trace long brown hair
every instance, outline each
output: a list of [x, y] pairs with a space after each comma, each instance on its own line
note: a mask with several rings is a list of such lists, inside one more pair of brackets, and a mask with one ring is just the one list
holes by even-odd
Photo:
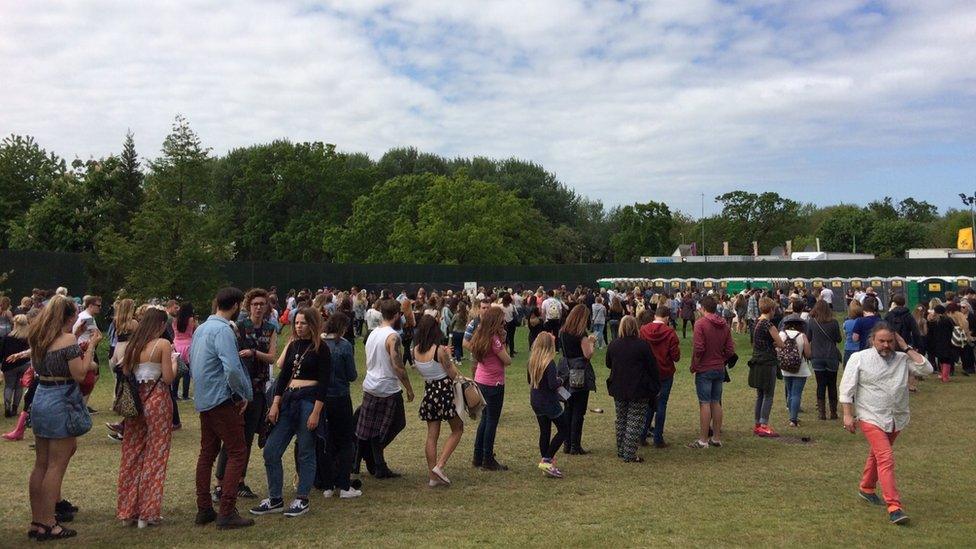
[[[298, 309], [295, 315], [295, 319], [299, 315], [303, 315], [308, 326], [309, 336], [312, 343], [313, 349], [317, 354], [322, 340], [320, 336], [323, 330], [323, 320], [317, 309], [310, 307], [303, 307]], [[298, 339], [296, 331], [292, 331], [291, 341]]]
[[817, 321], [820, 324], [828, 322], [834, 319], [833, 312], [825, 300], [817, 300], [816, 303], [810, 313], [810, 317]]
[[28, 337], [31, 353], [31, 361], [35, 366], [40, 365], [48, 350], [57, 338], [64, 332], [65, 324], [77, 314], [77, 307], [73, 301], [64, 296], [54, 295], [30, 325]]
[[132, 335], [126, 347], [123, 359], [122, 369], [126, 375], [130, 374], [138, 363], [142, 352], [151, 341], [158, 339], [168, 320], [166, 311], [151, 306], [143, 315], [142, 319]]
[[586, 330], [589, 318], [589, 310], [585, 304], [580, 303], [574, 306], [563, 325], [560, 331], [579, 337], [586, 335]]
[[480, 361], [489, 355], [491, 351], [492, 341], [492, 337], [499, 334], [504, 333], [504, 312], [498, 307], [491, 306], [486, 312], [481, 315], [480, 321], [474, 332], [471, 342], [471, 350], [473, 355], [476, 360]]

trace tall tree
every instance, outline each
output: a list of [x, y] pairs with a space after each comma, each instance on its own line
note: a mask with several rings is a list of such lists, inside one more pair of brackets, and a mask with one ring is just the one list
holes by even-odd
[[741, 253], [751, 253], [752, 248], [751, 241], [758, 241], [761, 253], [775, 246], [782, 246], [785, 240], [793, 236], [799, 219], [800, 204], [792, 199], [784, 198], [774, 192], [752, 193], [745, 191], [734, 191], [717, 197], [716, 200], [721, 203], [724, 216], [730, 224], [727, 235], [731, 246]]
[[868, 249], [868, 241], [878, 217], [874, 212], [850, 205], [839, 205], [831, 208], [816, 234], [821, 240], [821, 250], [831, 252], [848, 252], [857, 251], [863, 253]]
[[621, 207], [613, 214], [616, 230], [609, 240], [616, 261], [638, 261], [641, 256], [657, 256], [670, 254], [674, 245], [670, 235], [674, 223], [669, 207], [663, 203], [651, 201], [647, 203]]
[[938, 216], [938, 210], [936, 206], [924, 201], [916, 201], [913, 197], [909, 197], [899, 202], [898, 207], [898, 213], [901, 218], [914, 222], [925, 223], [930, 223], [936, 220]]
[[95, 248], [101, 261], [124, 272], [128, 293], [142, 297], [165, 297], [191, 299], [199, 305], [204, 305], [220, 282], [219, 262], [230, 259], [233, 254], [232, 232], [228, 223], [229, 217], [214, 205], [219, 203], [211, 175], [212, 158], [184, 117], [178, 116], [163, 144], [161, 156], [150, 163], [150, 171], [145, 183], [145, 200], [133, 219], [131, 237], [127, 239], [114, 230], [104, 231]]
[[54, 181], [68, 169], [63, 159], [42, 149], [31, 136], [11, 135], [0, 141], [0, 208], [0, 248], [7, 248], [9, 241], [9, 225], [23, 218], [32, 204], [39, 202], [47, 195]]

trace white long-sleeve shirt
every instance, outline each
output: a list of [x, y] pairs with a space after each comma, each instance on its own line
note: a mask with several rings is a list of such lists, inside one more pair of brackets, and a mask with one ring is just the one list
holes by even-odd
[[933, 367], [924, 356], [922, 363], [915, 363], [905, 353], [895, 352], [887, 360], [872, 347], [852, 354], [845, 369], [839, 388], [839, 402], [846, 404], [854, 404], [855, 414], [858, 419], [875, 425], [886, 432], [901, 431], [908, 425], [910, 419], [908, 381], [910, 374], [926, 375], [933, 373]]

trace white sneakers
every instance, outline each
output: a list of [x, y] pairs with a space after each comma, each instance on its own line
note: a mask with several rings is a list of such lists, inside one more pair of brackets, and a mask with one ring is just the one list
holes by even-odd
[[[348, 499], [357, 498], [362, 496], [362, 491], [354, 488], [350, 488], [349, 490], [339, 490], [338, 493], [340, 499]], [[323, 496], [328, 499], [333, 497], [337, 491], [334, 490], [323, 490]]]

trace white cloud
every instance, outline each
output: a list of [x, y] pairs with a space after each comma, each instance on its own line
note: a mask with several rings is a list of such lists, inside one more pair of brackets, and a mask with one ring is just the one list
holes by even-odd
[[969, 1], [877, 2], [822, 0], [817, 2], [688, 0], [663, 2], [504, 1], [494, 2], [435, 1], [199, 2], [4, 2], [0, 7], [0, 133], [29, 133], [60, 155], [100, 156], [118, 150], [127, 127], [134, 131], [141, 154], [154, 157], [175, 113], [185, 113], [206, 143], [218, 151], [279, 138], [336, 142], [343, 150], [363, 150], [376, 157], [390, 147], [408, 145], [447, 155], [517, 156], [540, 162], [580, 193], [613, 204], [656, 199], [696, 213], [701, 190], [712, 196], [734, 188], [774, 190], [805, 201], [868, 200], [880, 194], [911, 195], [948, 207], [959, 185], [972, 185], [976, 60], [976, 6]]

